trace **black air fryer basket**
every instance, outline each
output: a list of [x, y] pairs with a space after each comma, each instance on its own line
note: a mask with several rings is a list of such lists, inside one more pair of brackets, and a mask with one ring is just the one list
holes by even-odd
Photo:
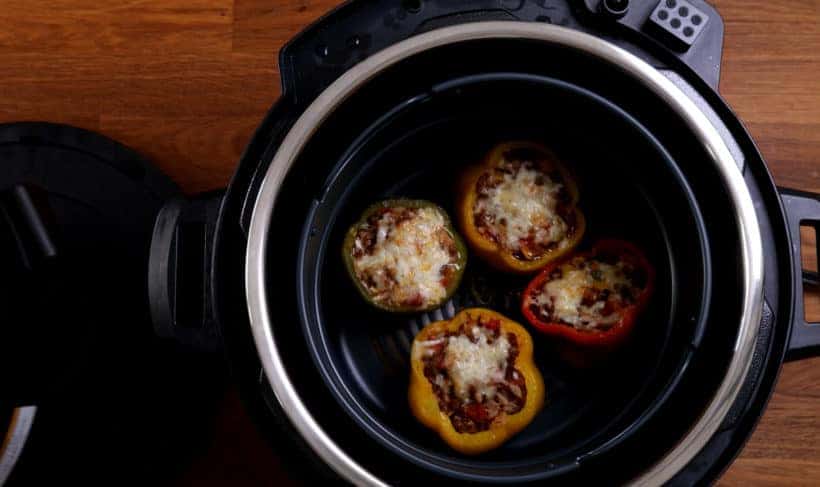
[[[708, 262], [706, 229], [693, 193], [672, 157], [646, 128], [605, 98], [562, 80], [523, 72], [528, 46], [513, 42], [491, 46], [474, 45], [433, 53], [405, 68], [410, 72], [431, 74], [430, 89], [400, 99], [382, 118], [381, 99], [371, 125], [361, 130], [343, 107], [315, 137], [299, 166], [311, 167], [310, 161], [341, 160], [303, 223], [297, 269], [301, 318], [313, 358], [340, 404], [381, 443], [412, 462], [423, 460], [438, 468], [464, 471], [464, 475], [546, 476], [545, 463], [562, 472], [575, 467], [576, 458], [612, 448], [611, 436], [624, 436], [639, 425], [647, 407], [657, 407], [686, 366], [705, 325], [713, 270]], [[606, 236], [624, 237], [651, 250], [651, 261], [660, 263], [657, 291], [639, 342], [607, 374], [574, 372], [556, 361], [547, 340], [535, 340], [547, 382], [548, 406], [533, 425], [499, 451], [470, 460], [453, 453], [419, 425], [406, 408], [410, 344], [419, 329], [429, 322], [449, 318], [463, 307], [481, 305], [483, 300], [521, 323], [517, 294], [529, 279], [511, 278], [484, 268], [478, 259], [472, 260], [463, 286], [454, 300], [435, 312], [411, 316], [388, 316], [368, 308], [351, 290], [337, 253], [346, 230], [371, 199], [404, 196], [432, 200], [447, 208], [453, 205], [452, 183], [459, 168], [481, 157], [495, 142], [523, 137], [545, 142], [576, 169], [584, 191], [582, 205], [589, 222], [587, 239]], [[403, 71], [386, 74], [388, 87], [367, 85], [359, 92], [373, 104], [372, 92], [392, 98], [404, 91], [398, 80], [411, 78], [413, 87], [428, 83]], [[447, 72], [456, 57], [463, 67], [477, 64], [492, 50], [517, 53], [493, 66], [481, 62], [482, 73]], [[370, 115], [358, 100], [350, 99], [351, 112], [357, 118]], [[587, 130], [590, 118], [608, 128], [605, 132]], [[270, 261], [279, 261], [280, 248], [270, 246]], [[349, 150], [349, 131], [363, 134]], [[558, 53], [546, 53], [560, 64], [570, 64]], [[478, 283], [483, 283], [482, 296], [476, 296]]]

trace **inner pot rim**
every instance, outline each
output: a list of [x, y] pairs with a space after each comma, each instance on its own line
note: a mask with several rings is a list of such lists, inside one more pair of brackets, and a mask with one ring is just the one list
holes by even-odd
[[[347, 369], [344, 359], [333, 358], [332, 332], [323, 325], [327, 320], [318, 309], [322, 301], [319, 284], [328, 258], [326, 231], [338, 224], [338, 213], [346, 203], [347, 194], [355, 191], [355, 183], [340, 176], [355, 157], [351, 153], [361, 151], [369, 134], [386, 131], [399, 112], [410, 109], [411, 100], [422, 106], [429, 106], [435, 96], [409, 95], [409, 100], [401, 99], [396, 106], [366, 128], [353, 145], [332, 170], [319, 199], [309, 210], [303, 227], [297, 259], [297, 296], [300, 318], [310, 354], [325, 383], [343, 411], [380, 446], [402, 458], [436, 474], [469, 481], [494, 482], [503, 480], [514, 482], [542, 480], [577, 469], [581, 460], [597, 456], [613, 448], [639, 428], [665, 404], [688, 365], [692, 349], [687, 347], [675, 355], [673, 373], [656, 384], [658, 390], [643, 398], [652, 398], [648, 408], [629, 414], [634, 400], [640, 400], [655, 379], [649, 374], [622, 411], [611, 419], [610, 426], [619, 421], [626, 421], [605, 434], [590, 435], [587, 439], [600, 438], [577, 452], [568, 446], [560, 457], [540, 455], [514, 460], [479, 460], [442, 454], [411, 440], [387, 422], [377, 419], [360, 390], [346, 382], [340, 369]], [[703, 257], [700, 282], [688, 284], [705, 289], [699, 301], [694, 336], [698, 335], [708, 320], [712, 269], [707, 249], [709, 245], [702, 214], [684, 174], [661, 143], [643, 124], [605, 97], [579, 85], [545, 75], [527, 73], [492, 71], [452, 78], [429, 87], [420, 88], [421, 92], [444, 93], [499, 83], [521, 83], [537, 87], [560, 97], [577, 97], [605, 112], [621, 122], [654, 153], [685, 200], [695, 228], [689, 230], [697, 234], [699, 252]], [[677, 298], [671, 298], [666, 322], [674, 326], [677, 303]], [[317, 221], [316, 213], [331, 207], [330, 216]], [[367, 168], [360, 167], [354, 181], [360, 179]], [[670, 246], [664, 253], [672, 261], [674, 252]], [[446, 111], [456, 107], [444, 108], [448, 117], [457, 117], [455, 112]], [[669, 263], [673, 274], [677, 274], [675, 263]], [[672, 288], [680, 286], [678, 280], [673, 278]], [[389, 145], [397, 142], [394, 137], [388, 137]], [[445, 310], [438, 319], [449, 316]], [[693, 344], [698, 338], [689, 338]], [[312, 144], [321, 143], [314, 138]]]

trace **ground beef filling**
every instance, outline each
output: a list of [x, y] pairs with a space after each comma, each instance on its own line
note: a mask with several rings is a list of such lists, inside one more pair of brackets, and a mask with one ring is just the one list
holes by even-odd
[[[443, 333], [425, 341], [423, 359], [425, 376], [431, 384], [437, 397], [440, 410], [448, 415], [455, 430], [460, 433], [476, 433], [488, 430], [493, 422], [521, 410], [526, 401], [527, 391], [524, 376], [513, 366], [519, 351], [516, 336], [511, 333], [501, 334], [500, 323], [497, 319], [485, 320], [478, 318], [475, 322], [462, 325], [457, 331]], [[487, 365], [487, 357], [477, 357], [476, 354], [488, 353], [494, 348], [494, 354], [489, 360], [491, 364], [480, 372], [482, 380], [467, 384], [459, 380], [459, 368], [474, 367], [480, 364]], [[454, 356], [459, 357], [465, 361], [474, 363], [454, 363]], [[505, 352], [499, 360], [498, 350]], [[462, 349], [453, 353], [452, 347]], [[465, 348], [465, 340], [470, 341]]]
[[553, 270], [540, 288], [534, 290], [528, 297], [528, 308], [540, 321], [563, 324], [584, 331], [606, 331], [621, 320], [626, 310], [635, 305], [647, 282], [647, 275], [643, 269], [625, 260], [612, 256], [601, 255], [592, 257], [576, 257]]
[[473, 207], [474, 223], [480, 234], [508, 251], [516, 258], [523, 261], [535, 260], [552, 251], [566, 247], [576, 230], [576, 216], [571, 196], [567, 190], [563, 175], [558, 170], [550, 169], [539, 152], [529, 149], [518, 149], [507, 152], [496, 167], [480, 176], [476, 184], [476, 200]]
[[392, 307], [421, 308], [442, 301], [459, 270], [459, 252], [453, 235], [449, 229], [445, 218], [437, 209], [430, 207], [413, 208], [403, 207], [391, 207], [378, 210], [361, 223], [357, 229], [351, 253], [355, 275], [374, 302]]

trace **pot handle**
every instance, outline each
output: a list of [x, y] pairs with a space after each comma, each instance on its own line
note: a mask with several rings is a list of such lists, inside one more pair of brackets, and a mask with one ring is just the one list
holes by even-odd
[[190, 199], [178, 198], [170, 201], [160, 210], [155, 221], [150, 250], [148, 273], [149, 306], [155, 333], [161, 337], [174, 339], [184, 346], [204, 351], [219, 350], [221, 342], [213, 308], [212, 264], [216, 221], [225, 191], [218, 191], [200, 195]]
[[[818, 290], [818, 275], [816, 271], [803, 270], [801, 260], [801, 241], [800, 230], [801, 226], [814, 227], [816, 237], [820, 226], [820, 194], [805, 192], [791, 189], [779, 188], [787, 219], [793, 255], [795, 283], [794, 312], [790, 341], [787, 352], [789, 358], [797, 358], [810, 354], [815, 354], [820, 351], [820, 323], [810, 323], [806, 321], [804, 311], [803, 287], [807, 285]], [[820, 240], [817, 241], [816, 255], [820, 256]]]

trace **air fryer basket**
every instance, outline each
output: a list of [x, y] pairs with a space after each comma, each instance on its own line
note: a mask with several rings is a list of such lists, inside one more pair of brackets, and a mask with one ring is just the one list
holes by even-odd
[[[379, 444], [428, 471], [471, 480], [525, 480], [570, 473], [595, 475], [582, 464], [605, 461], [613, 446], [640, 433], [679, 383], [692, 360], [721, 371], [731, 356], [735, 327], [706, 326], [716, 322], [738, 322], [738, 297], [724, 289], [739, 289], [737, 263], [724, 258], [737, 242], [729, 202], [702, 219], [698, 199], [719, 200], [721, 192], [707, 154], [687, 137], [688, 131], [663, 103], [613, 67], [579, 53], [525, 41], [497, 40], [462, 43], [419, 55], [384, 72], [361, 89], [323, 123], [293, 167], [285, 186], [299, 185], [298, 197], [289, 192], [288, 208], [310, 210], [298, 249], [299, 312], [312, 357], [336, 402]], [[406, 405], [407, 359], [411, 339], [420, 326], [477, 302], [469, 287], [477, 280], [495, 289], [495, 307], [521, 321], [509, 291], [520, 288], [523, 282], [492, 273], [472, 258], [462, 291], [444, 309], [425, 315], [398, 318], [368, 309], [349, 288], [337, 253], [343, 231], [370, 201], [389, 196], [425, 197], [451, 208], [453, 178], [458, 167], [479, 157], [493, 142], [513, 138], [537, 139], [554, 148], [580, 175], [583, 207], [591, 222], [586, 245], [597, 236], [623, 236], [644, 247], [659, 270], [659, 288], [633, 345], [606, 372], [578, 373], [553, 360], [548, 342], [537, 338], [540, 365], [547, 378], [548, 406], [529, 428], [498, 451], [471, 460], [452, 453], [411, 417]], [[714, 373], [686, 395], [691, 407], [683, 427], [698, 416], [721, 376]], [[652, 433], [658, 457], [684, 430]], [[282, 245], [269, 247], [275, 267], [267, 271], [282, 279]], [[712, 278], [723, 289], [720, 307], [710, 307]], [[317, 185], [314, 174], [331, 174]], [[610, 473], [624, 466], [609, 465]]]

